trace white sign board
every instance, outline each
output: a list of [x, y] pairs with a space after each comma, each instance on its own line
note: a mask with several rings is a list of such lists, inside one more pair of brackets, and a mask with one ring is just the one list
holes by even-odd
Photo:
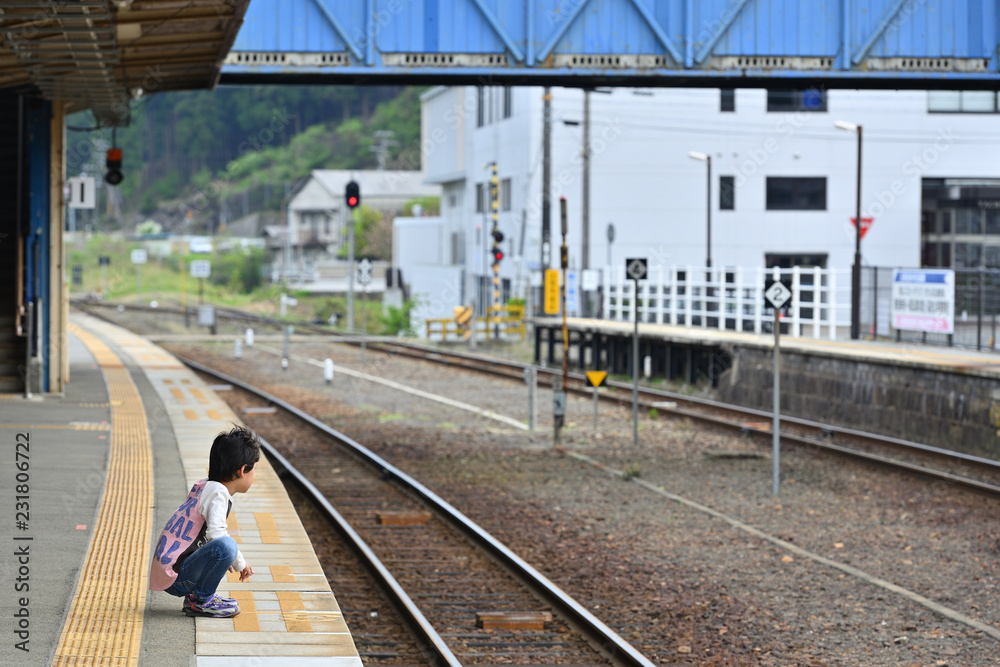
[[892, 326], [897, 329], [951, 334], [954, 330], [954, 271], [947, 269], [895, 269], [893, 274], [892, 293]]
[[775, 281], [766, 289], [764, 294], [766, 299], [771, 306], [779, 309], [784, 307], [792, 295], [792, 292], [781, 281]]
[[579, 310], [579, 305], [578, 272], [574, 270], [568, 270], [566, 273], [566, 308], [567, 314], [571, 314], [576, 315]]
[[370, 260], [366, 258], [360, 261], [357, 268], [357, 275], [358, 281], [361, 285], [366, 286], [371, 283], [372, 277], [372, 270], [373, 266]]
[[582, 289], [587, 292], [596, 291], [599, 287], [600, 272], [596, 269], [586, 269], [582, 271]]
[[96, 206], [96, 185], [94, 177], [82, 176], [68, 179], [69, 192], [67, 201], [69, 208], [76, 209], [94, 209]]
[[131, 262], [134, 264], [145, 264], [147, 261], [147, 251], [144, 249], [135, 249], [131, 251]]
[[210, 305], [202, 305], [198, 307], [197, 315], [198, 325], [201, 326], [215, 326], [215, 313], [214, 306]]
[[209, 260], [193, 260], [190, 265], [190, 275], [194, 278], [209, 278], [211, 274], [211, 264]]

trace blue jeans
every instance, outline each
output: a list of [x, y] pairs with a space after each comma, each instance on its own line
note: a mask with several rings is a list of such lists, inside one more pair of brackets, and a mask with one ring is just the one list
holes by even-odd
[[238, 549], [235, 540], [228, 535], [211, 541], [196, 550], [182, 563], [176, 582], [165, 592], [175, 596], [185, 596], [192, 593], [197, 601], [202, 602], [209, 600], [214, 596], [219, 584], [236, 558]]

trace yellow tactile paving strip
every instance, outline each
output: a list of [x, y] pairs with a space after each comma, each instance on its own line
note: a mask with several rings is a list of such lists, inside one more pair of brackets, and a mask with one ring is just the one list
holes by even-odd
[[[314, 659], [332, 667], [362, 667], [348, 628], [311, 545], [279, 478], [265, 458], [257, 466], [256, 482], [248, 494], [236, 494], [227, 525], [255, 574], [249, 581], [240, 583], [238, 573], [229, 573], [220, 586], [217, 594], [241, 600], [241, 614], [233, 619], [196, 618], [196, 663], [198, 667], [230, 666], [233, 657], [248, 658], [261, 667], [286, 667], [289, 656]], [[217, 433], [240, 421], [233, 412], [199, 377], [154, 345], [103, 322], [83, 317], [79, 320], [101, 336], [122, 346], [143, 370], [164, 405], [153, 418], [168, 418], [176, 437], [188, 485], [205, 477], [209, 450]], [[144, 353], [155, 359], [155, 364], [140, 360]], [[193, 413], [197, 419], [188, 419], [187, 412]]]
[[121, 360], [102, 341], [72, 323], [69, 330], [79, 338], [95, 357], [102, 370], [112, 401], [111, 449], [102, 503], [71, 605], [53, 659], [54, 665], [137, 665], [141, 649], [143, 619], [148, 585], [147, 574], [152, 526], [153, 486], [152, 453], [145, 411], [137, 389]]

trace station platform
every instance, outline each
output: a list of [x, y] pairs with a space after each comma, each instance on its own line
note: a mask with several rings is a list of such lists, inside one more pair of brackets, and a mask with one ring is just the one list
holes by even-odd
[[[979, 351], [958, 347], [929, 346], [908, 342], [896, 342], [881, 340], [832, 340], [781, 335], [781, 351], [820, 356], [846, 361], [886, 364], [917, 369], [979, 375], [994, 378], [1000, 377], [1000, 351]], [[639, 336], [644, 346], [657, 342], [704, 350], [716, 349], [727, 353], [735, 349], [773, 350], [774, 334], [755, 334], [701, 327], [690, 327], [639, 323]], [[581, 368], [615, 364], [607, 352], [613, 341], [633, 337], [633, 323], [583, 318], [567, 318], [572, 358]], [[537, 318], [532, 321], [535, 329], [535, 352], [536, 364], [544, 359], [560, 361], [562, 343], [561, 334], [562, 320], [558, 318]], [[628, 357], [632, 348], [621, 346], [618, 356]], [[627, 372], [628, 367], [625, 363], [622, 370]]]
[[0, 644], [0, 665], [156, 665], [160, 667], [228, 667], [238, 665], [310, 667], [317, 665], [361, 667], [362, 662], [333, 592], [280, 480], [265, 458], [258, 463], [255, 483], [248, 493], [235, 496], [228, 526], [255, 575], [244, 584], [231, 572], [217, 593], [240, 601], [241, 613], [232, 619], [190, 618], [181, 612], [182, 599], [148, 589], [148, 573], [156, 538], [193, 483], [207, 475], [208, 452], [216, 435], [239, 420], [213, 390], [163, 349], [120, 328], [83, 315], [72, 316], [69, 343], [69, 381], [64, 394], [28, 398], [11, 394], [0, 396], [0, 429], [8, 446], [1, 467], [9, 505], [4, 559], [0, 559], [0, 578], [8, 591], [0, 600], [7, 640]]

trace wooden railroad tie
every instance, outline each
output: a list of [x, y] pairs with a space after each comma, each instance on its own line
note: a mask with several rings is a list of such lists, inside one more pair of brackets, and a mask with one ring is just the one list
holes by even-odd
[[478, 612], [476, 618], [477, 627], [487, 629], [543, 630], [545, 622], [551, 622], [553, 615], [549, 612], [520, 612], [492, 611], [490, 612]]
[[431, 513], [424, 511], [376, 511], [376, 522], [382, 525], [397, 525], [401, 526], [412, 525], [422, 525], [431, 519]]

